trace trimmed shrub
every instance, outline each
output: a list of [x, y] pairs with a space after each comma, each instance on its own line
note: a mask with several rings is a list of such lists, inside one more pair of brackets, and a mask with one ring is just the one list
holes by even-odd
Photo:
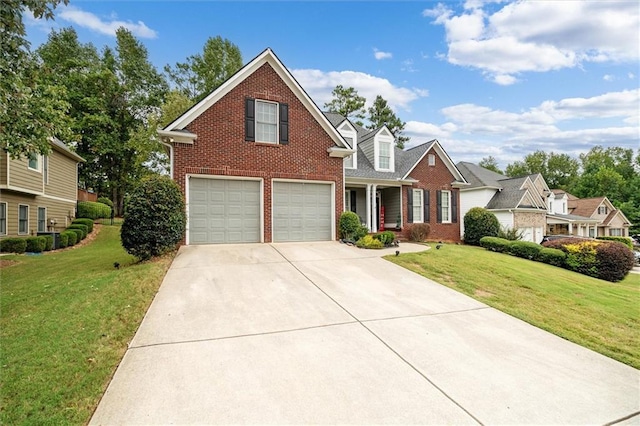
[[503, 238], [497, 237], [491, 237], [487, 236], [480, 239], [480, 246], [491, 251], [503, 253], [509, 251], [510, 246], [512, 243], [511, 241]]
[[383, 248], [383, 243], [379, 240], [370, 235], [366, 235], [360, 239], [356, 242], [356, 246], [360, 248], [373, 249], [379, 249]]
[[509, 249], [509, 253], [519, 257], [531, 260], [535, 259], [539, 252], [543, 247], [539, 244], [527, 241], [513, 241], [510, 245]]
[[44, 251], [50, 251], [53, 249], [54, 243], [54, 237], [51, 235], [44, 235], [41, 237], [45, 238], [46, 242], [45, 246]]
[[59, 241], [60, 247], [61, 248], [66, 248], [69, 244], [69, 237], [68, 233], [64, 232], [61, 232], [59, 238], [60, 236], [60, 243]]
[[500, 224], [497, 218], [494, 214], [483, 208], [479, 207], [474, 207], [467, 212], [464, 217], [464, 240], [465, 244], [475, 245], [479, 245], [481, 238], [486, 236], [497, 237], [500, 230]]
[[26, 252], [33, 253], [40, 253], [44, 251], [46, 244], [46, 239], [42, 236], [34, 236], [26, 238]]
[[521, 231], [516, 228], [506, 227], [502, 226], [499, 231], [497, 237], [507, 240], [512, 241], [517, 241], [522, 239], [523, 235], [523, 231]]
[[111, 208], [105, 204], [96, 202], [83, 201], [77, 203], [77, 218], [87, 218], [95, 220], [101, 218], [111, 218]]
[[392, 245], [396, 238], [394, 233], [391, 231], [385, 231], [374, 235], [373, 237], [378, 240], [381, 241], [384, 246], [388, 246]]
[[0, 240], [0, 252], [7, 253], [15, 253], [20, 254], [25, 252], [27, 247], [27, 242], [25, 238], [5, 238]]
[[426, 223], [415, 223], [413, 224], [409, 224], [407, 228], [407, 234], [409, 241], [422, 242], [426, 240], [430, 232], [430, 225]]
[[82, 239], [86, 238], [86, 237], [88, 234], [88, 228], [86, 225], [78, 223], [73, 223], [66, 228], [68, 229], [80, 229], [82, 232]]
[[610, 241], [614, 241], [622, 243], [628, 247], [629, 249], [633, 250], [633, 241], [630, 237], [614, 236], [604, 236], [600, 237], [597, 237], [597, 240]]
[[61, 234], [61, 237], [64, 233], [67, 237], [67, 243], [66, 247], [70, 247], [73, 246], [79, 242], [78, 235], [75, 231], [67, 230], [69, 231], [63, 231]]
[[369, 234], [369, 230], [366, 226], [362, 225], [360, 225], [353, 237], [355, 241], [359, 240], [365, 236]]
[[613, 282], [621, 281], [633, 267], [635, 260], [633, 252], [624, 243], [613, 241], [597, 245], [596, 251], [597, 277], [601, 279]]
[[547, 247], [543, 247], [538, 253], [536, 260], [540, 262], [546, 263], [555, 266], [560, 267], [564, 266], [564, 262], [566, 257], [566, 253], [561, 250]]
[[82, 224], [87, 226], [87, 233], [91, 233], [93, 230], [94, 222], [92, 219], [84, 218], [77, 218], [72, 221], [72, 224]]
[[351, 240], [357, 240], [354, 235], [357, 235], [360, 228], [362, 226], [360, 220], [359, 216], [354, 212], [346, 211], [341, 214], [339, 221], [339, 227], [340, 237], [344, 239]]
[[98, 203], [101, 203], [106, 205], [112, 208], [114, 207], [114, 203], [109, 198], [105, 197], [99, 197], [97, 200]]
[[121, 230], [121, 238], [122, 244], [126, 251], [143, 261], [175, 248], [184, 236], [186, 225], [185, 203], [180, 189], [176, 183], [167, 176], [153, 175], [143, 179], [133, 191], [128, 196], [125, 204], [124, 219]]
[[67, 228], [66, 231], [75, 233], [76, 237], [76, 242], [75, 240], [74, 245], [82, 240], [86, 234], [85, 233], [82, 229], [76, 228]]

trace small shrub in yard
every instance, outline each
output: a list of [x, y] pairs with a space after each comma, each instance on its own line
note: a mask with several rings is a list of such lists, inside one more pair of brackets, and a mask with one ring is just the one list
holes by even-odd
[[356, 241], [362, 238], [367, 235], [368, 235], [369, 231], [369, 230], [366, 226], [362, 225], [361, 224], [353, 237], [355, 241]]
[[359, 217], [355, 212], [347, 211], [341, 214], [339, 222], [340, 237], [344, 239], [357, 241], [360, 238], [356, 238], [362, 225]]
[[76, 241], [73, 243], [75, 244], [79, 242], [83, 239], [84, 239], [85, 234], [83, 230], [78, 228], [67, 228], [67, 230], [66, 231], [75, 233], [76, 235]]
[[31, 237], [26, 237], [26, 252], [33, 253], [40, 253], [44, 251], [46, 244], [46, 239], [42, 236], [35, 236]]
[[77, 218], [72, 221], [72, 224], [82, 224], [87, 226], [87, 233], [91, 233], [93, 230], [94, 221], [92, 219], [84, 218]]
[[409, 241], [422, 242], [426, 240], [430, 232], [430, 225], [425, 223], [415, 223], [408, 226], [407, 234]]
[[54, 237], [51, 235], [44, 235], [43, 238], [45, 238], [46, 242], [45, 246], [44, 251], [49, 251], [53, 249], [54, 241]]
[[98, 203], [101, 203], [106, 205], [112, 208], [114, 207], [113, 201], [108, 198], [104, 197], [99, 197], [97, 200]]
[[626, 245], [629, 249], [633, 250], [633, 241], [630, 237], [614, 236], [604, 236], [600, 237], [597, 237], [598, 240], [609, 241], [614, 241], [622, 243]]
[[563, 267], [566, 256], [565, 252], [561, 250], [547, 247], [543, 247], [538, 253], [536, 260], [540, 262], [546, 263], [554, 266]]
[[88, 228], [86, 225], [78, 223], [73, 223], [66, 229], [78, 229], [82, 230], [83, 234], [82, 235], [82, 239], [86, 238], [86, 237], [88, 234]]
[[373, 237], [378, 240], [381, 241], [384, 246], [388, 246], [392, 245], [395, 240], [395, 234], [391, 231], [385, 231], [374, 235]]
[[494, 214], [483, 208], [479, 207], [474, 207], [467, 212], [464, 217], [464, 240], [465, 244], [478, 245], [482, 237], [488, 236], [497, 237], [500, 230], [500, 224], [497, 218]]
[[184, 235], [186, 224], [185, 204], [180, 189], [176, 183], [167, 176], [152, 175], [142, 180], [139, 184], [129, 195], [125, 204], [124, 219], [121, 230], [121, 238], [122, 244], [126, 251], [143, 261], [172, 249], [181, 241]]
[[511, 241], [503, 238], [486, 236], [480, 239], [480, 246], [491, 251], [503, 253], [504, 252], [508, 252], [509, 248], [512, 243]]
[[60, 248], [65, 248], [68, 246], [69, 242], [69, 237], [68, 233], [64, 232], [61, 232], [60, 235]]
[[111, 218], [111, 208], [105, 204], [97, 202], [84, 201], [82, 202], [78, 202], [77, 209], [77, 217], [80, 218], [98, 219], [101, 218]]
[[505, 227], [501, 227], [498, 233], [497, 237], [507, 240], [512, 241], [516, 241], [521, 240], [523, 235], [523, 231], [518, 230], [517, 228]]
[[67, 243], [64, 247], [70, 247], [76, 245], [79, 240], [78, 235], [79, 234], [73, 231], [69, 230], [61, 233], [61, 237], [64, 234], [67, 238]]
[[539, 252], [543, 247], [539, 244], [527, 241], [515, 241], [510, 244], [509, 249], [509, 253], [519, 257], [531, 260], [535, 259]]
[[597, 264], [598, 278], [613, 282], [621, 281], [633, 267], [635, 260], [632, 250], [620, 242], [613, 241], [609, 243], [604, 243], [597, 246], [596, 253], [596, 260]]
[[379, 249], [383, 248], [383, 243], [379, 240], [370, 235], [367, 235], [360, 239], [356, 242], [356, 246], [360, 248], [373, 249]]
[[27, 247], [27, 242], [25, 238], [5, 238], [0, 241], [0, 252], [7, 253], [15, 253], [20, 254], [25, 252]]

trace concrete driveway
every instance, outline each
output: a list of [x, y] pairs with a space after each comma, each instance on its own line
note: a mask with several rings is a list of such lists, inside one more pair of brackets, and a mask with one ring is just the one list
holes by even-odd
[[[380, 258], [381, 251], [362, 250], [332, 242], [325, 243], [192, 246], [182, 247], [93, 417], [90, 424], [382, 424], [605, 424], [609, 423], [640, 424], [640, 372], [632, 368], [543, 331]], [[421, 250], [425, 247], [403, 244], [400, 251]]]

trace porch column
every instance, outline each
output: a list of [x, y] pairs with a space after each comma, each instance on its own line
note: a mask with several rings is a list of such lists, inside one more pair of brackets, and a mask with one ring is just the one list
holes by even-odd
[[573, 235], [573, 225], [574, 224], [570, 223], [568, 225], [568, 233], [569, 235]]
[[377, 185], [373, 183], [372, 187], [371, 196], [372, 213], [371, 224], [372, 226], [370, 231], [374, 233], [378, 231], [377, 226], [377, 217], [378, 219], [377, 210], [376, 200], [377, 196]]
[[371, 184], [367, 184], [366, 189], [366, 226], [370, 231], [371, 229]]

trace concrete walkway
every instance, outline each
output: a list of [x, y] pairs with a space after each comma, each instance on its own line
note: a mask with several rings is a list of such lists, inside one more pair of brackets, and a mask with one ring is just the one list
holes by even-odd
[[[92, 419], [90, 424], [605, 424], [609, 423], [640, 424], [640, 372], [527, 324], [380, 258], [381, 252], [329, 243], [192, 246], [182, 247]], [[424, 246], [401, 244], [400, 252], [424, 250]]]

